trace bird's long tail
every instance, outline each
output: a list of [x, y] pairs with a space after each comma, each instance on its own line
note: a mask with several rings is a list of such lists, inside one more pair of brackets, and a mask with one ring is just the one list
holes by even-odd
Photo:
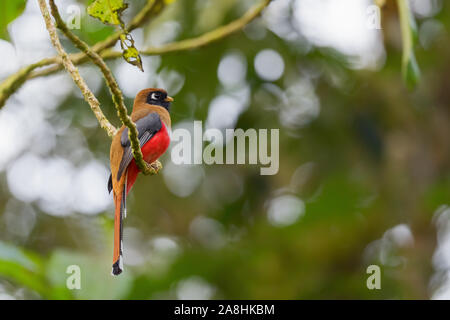
[[126, 189], [127, 184], [125, 180], [121, 191], [117, 196], [114, 192], [115, 213], [114, 226], [114, 249], [113, 256], [112, 275], [119, 275], [123, 270], [123, 259], [122, 255], [123, 237], [123, 220], [126, 216], [126, 198], [127, 194]]

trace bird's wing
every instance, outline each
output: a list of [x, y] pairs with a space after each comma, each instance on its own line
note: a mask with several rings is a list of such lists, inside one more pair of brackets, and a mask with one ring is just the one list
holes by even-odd
[[[159, 116], [156, 112], [152, 112], [135, 122], [138, 132], [138, 137], [141, 149], [162, 127], [161, 120]], [[128, 133], [128, 128], [125, 128], [122, 133], [121, 138], [121, 144], [124, 149], [122, 158], [117, 175], [117, 181], [119, 181], [123, 173], [133, 159], [131, 144], [129, 140]]]

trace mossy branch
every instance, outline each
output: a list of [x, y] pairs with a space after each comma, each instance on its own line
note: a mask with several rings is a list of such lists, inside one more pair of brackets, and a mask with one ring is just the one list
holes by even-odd
[[[48, 75], [56, 72], [64, 68], [64, 67], [59, 55], [52, 57], [43, 59], [37, 62], [24, 67], [4, 80], [0, 85], [0, 108], [4, 106], [9, 97], [23, 85], [28, 80], [36, 77]], [[139, 27], [150, 18], [155, 16], [160, 13], [165, 6], [165, 0], [148, 0], [145, 6], [140, 11], [131, 21], [127, 27], [126, 30], [130, 32]], [[122, 32], [118, 31], [104, 40], [97, 43], [92, 47], [93, 51], [98, 53], [115, 45], [119, 38]], [[70, 59], [75, 66], [89, 60], [85, 53], [81, 52], [82, 53], [69, 54]], [[48, 66], [54, 64], [54, 65], [48, 68], [39, 71], [35, 71], [36, 69]]]
[[128, 115], [126, 106], [125, 105], [123, 95], [116, 80], [111, 71], [99, 54], [94, 51], [82, 40], [69, 30], [60, 15], [54, 0], [49, 0], [51, 12], [55, 20], [56, 25], [73, 44], [80, 50], [99, 68], [103, 75], [109, 88], [116, 109], [119, 117], [124, 125], [128, 127], [129, 136], [134, 158], [140, 170], [145, 174], [154, 174], [156, 173], [155, 169], [151, 167], [144, 161], [138, 138], [138, 132], [135, 124]]
[[[224, 38], [240, 30], [260, 15], [264, 8], [269, 4], [271, 0], [264, 0], [249, 9], [242, 17], [226, 25], [196, 37], [167, 44], [160, 47], [152, 47], [139, 51], [144, 55], [159, 55], [190, 50], [197, 49]], [[0, 84], [0, 108], [2, 107], [11, 94], [18, 90], [23, 83], [30, 79], [55, 73], [63, 68], [61, 61], [59, 57], [52, 57], [40, 61], [32, 65], [25, 67], [9, 77], [4, 82]], [[149, 0], [144, 8], [136, 15], [127, 28], [130, 31], [138, 27], [150, 17], [159, 13], [164, 6], [165, 1], [157, 0]], [[122, 53], [107, 49], [114, 45], [121, 33], [117, 33], [98, 43], [92, 47], [92, 51], [100, 54], [103, 60], [112, 59], [121, 57]], [[84, 63], [89, 60], [85, 52], [68, 55], [75, 66]], [[35, 69], [46, 66], [53, 64], [55, 65], [36, 72]]]
[[85, 99], [89, 104], [102, 128], [106, 131], [109, 136], [113, 136], [117, 130], [107, 119], [100, 108], [99, 102], [95, 96], [89, 88], [84, 80], [80, 75], [78, 69], [74, 65], [63, 48], [58, 37], [56, 29], [51, 19], [45, 0], [38, 0], [39, 6], [42, 14], [44, 18], [46, 27], [49, 33], [52, 44], [55, 48], [61, 58], [63, 64], [68, 73], [70, 74], [73, 80], [80, 89]]
[[[214, 30], [197, 37], [167, 44], [158, 48], [151, 48], [140, 50], [140, 53], [144, 55], [160, 55], [173, 52], [184, 51], [201, 48], [214, 42], [224, 38], [242, 29], [260, 15], [264, 8], [269, 4], [271, 0], [264, 0], [249, 9], [242, 17], [224, 26], [222, 26]], [[107, 50], [101, 54], [104, 59], [109, 59], [121, 57], [121, 52]]]

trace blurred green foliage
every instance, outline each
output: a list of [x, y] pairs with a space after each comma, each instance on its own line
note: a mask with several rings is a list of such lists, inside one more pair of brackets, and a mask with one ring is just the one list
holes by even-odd
[[26, 0], [11, 0], [9, 1], [2, 1], [0, 4], [0, 38], [7, 39], [9, 38], [7, 30], [7, 25], [21, 14], [25, 8]]

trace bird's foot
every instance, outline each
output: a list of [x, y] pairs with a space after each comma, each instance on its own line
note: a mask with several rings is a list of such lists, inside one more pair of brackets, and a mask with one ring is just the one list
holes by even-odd
[[159, 172], [162, 168], [163, 167], [161, 163], [157, 160], [156, 161], [150, 164], [149, 167], [151, 174], [154, 175], [158, 174]]
[[159, 172], [162, 168], [162, 164], [157, 160], [156, 161], [150, 164], [146, 162], [145, 161], [146, 169], [141, 171], [144, 175], [155, 175], [159, 173]]

